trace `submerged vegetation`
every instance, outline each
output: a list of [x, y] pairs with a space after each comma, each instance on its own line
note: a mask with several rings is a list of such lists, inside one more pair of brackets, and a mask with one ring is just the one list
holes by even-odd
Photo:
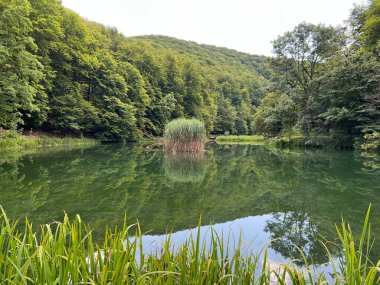
[[165, 128], [164, 137], [164, 143], [165, 151], [174, 153], [181, 152], [203, 152], [206, 139], [206, 130], [205, 125], [202, 121], [193, 118], [191, 119], [180, 118], [172, 121], [167, 124]]
[[[66, 214], [63, 221], [44, 225], [37, 231], [27, 219], [23, 231], [18, 231], [16, 223], [12, 223], [3, 211], [0, 217], [1, 230], [0, 235], [1, 254], [0, 263], [0, 279], [5, 282], [15, 284], [156, 284], [268, 284], [275, 282], [281, 284], [326, 284], [360, 284], [371, 285], [380, 281], [380, 261], [375, 264], [368, 260], [371, 242], [369, 216], [369, 209], [359, 241], [355, 238], [350, 226], [343, 221], [336, 229], [340, 244], [331, 244], [327, 241], [322, 241], [329, 256], [332, 267], [331, 277], [326, 273], [316, 273], [312, 264], [306, 263], [306, 267], [300, 268], [293, 263], [273, 265], [267, 258], [266, 249], [262, 249], [261, 254], [257, 256], [242, 253], [244, 242], [241, 236], [233, 249], [225, 245], [225, 241], [233, 237], [216, 234], [211, 226], [212, 237], [209, 247], [201, 237], [199, 227], [195, 236], [190, 236], [189, 240], [177, 248], [173, 248], [169, 234], [163, 243], [161, 251], [151, 252], [142, 246], [142, 233], [139, 224], [127, 226], [125, 219], [122, 228], [107, 229], [102, 242], [95, 242], [92, 230], [86, 226], [78, 215], [71, 221]], [[333, 259], [332, 252], [336, 250], [337, 246], [344, 254], [339, 260]]]

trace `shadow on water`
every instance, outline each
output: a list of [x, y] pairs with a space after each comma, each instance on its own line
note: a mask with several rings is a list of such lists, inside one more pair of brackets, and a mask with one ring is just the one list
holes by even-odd
[[[350, 151], [338, 151], [297, 149], [291, 150], [266, 148], [261, 146], [227, 146], [209, 145], [204, 157], [176, 156], [166, 156], [161, 152], [147, 152], [143, 146], [108, 145], [86, 149], [40, 154], [30, 154], [19, 157], [0, 158], [0, 202], [10, 218], [16, 219], [28, 215], [35, 225], [62, 219], [64, 210], [71, 215], [80, 214], [83, 220], [94, 228], [100, 240], [105, 227], [122, 223], [125, 211], [130, 224], [138, 219], [144, 232], [154, 235], [161, 235], [171, 230], [175, 232], [196, 227], [200, 214], [206, 225], [210, 222], [222, 224], [248, 217], [268, 216], [258, 234], [274, 240], [271, 245], [273, 252], [285, 258], [300, 258], [293, 244], [300, 246], [314, 262], [321, 263], [327, 260], [318, 241], [321, 235], [333, 241], [336, 237], [334, 224], [340, 222], [343, 212], [354, 231], [359, 232], [368, 206], [372, 202], [373, 236], [380, 237], [380, 170], [364, 167], [362, 158]], [[380, 253], [378, 241], [373, 251]], [[244, 227], [253, 227], [251, 222]]]

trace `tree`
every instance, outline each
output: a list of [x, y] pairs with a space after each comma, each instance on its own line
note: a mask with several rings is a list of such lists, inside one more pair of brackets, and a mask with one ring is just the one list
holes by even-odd
[[82, 95], [84, 91], [85, 86], [78, 83], [68, 84], [65, 84], [64, 95], [60, 96], [56, 96], [51, 99], [51, 106], [49, 114], [50, 118], [47, 126], [52, 131], [64, 134], [75, 134], [73, 135], [92, 134], [95, 132], [96, 126], [100, 123], [99, 116], [99, 110], [96, 108], [89, 102], [84, 99]]
[[118, 98], [109, 96], [105, 96], [104, 100], [106, 104], [105, 109], [101, 115], [101, 127], [98, 135], [101, 140], [106, 141], [123, 141], [132, 140], [138, 138], [140, 134], [136, 126], [136, 120], [135, 115], [136, 109], [131, 105], [123, 102]]
[[154, 128], [154, 134], [157, 135], [162, 135], [164, 131], [165, 125], [172, 119], [174, 111], [175, 111], [177, 103], [177, 101], [175, 98], [173, 93], [169, 93], [158, 101], [153, 107], [151, 111], [151, 118]]
[[238, 119], [236, 110], [229, 101], [228, 99], [220, 98], [218, 103], [217, 116], [214, 129], [217, 133], [223, 133], [227, 132], [230, 133], [235, 133], [236, 131], [236, 120]]
[[185, 91], [183, 99], [183, 106], [185, 114], [191, 117], [200, 117], [200, 107], [202, 107], [203, 103], [201, 84], [202, 79], [196, 67], [191, 62], [187, 62], [185, 65], [183, 76], [184, 74], [184, 79]]
[[32, 8], [27, 0], [5, 0], [0, 2], [0, 126], [14, 129], [23, 124], [22, 115], [23, 112], [29, 114], [34, 111], [38, 111], [38, 107], [35, 103], [36, 96], [44, 101], [45, 94], [39, 82], [44, 78], [42, 65], [35, 54], [37, 48], [30, 34], [32, 30], [32, 24], [28, 17]]
[[360, 135], [361, 132], [368, 133], [380, 130], [380, 63], [376, 60], [374, 56], [363, 50], [344, 58], [335, 64], [327, 74], [324, 82], [321, 87], [320, 93], [317, 99], [317, 106], [314, 108], [319, 110], [319, 116], [323, 121], [323, 128], [327, 128], [327, 130], [350, 135]]
[[374, 52], [379, 56], [380, 46], [380, 0], [372, 0], [370, 5], [364, 14], [364, 24], [362, 28], [363, 32], [363, 38], [367, 46]]
[[253, 118], [253, 128], [254, 132], [258, 133], [271, 134], [278, 134], [283, 131], [288, 131], [295, 125], [296, 119], [296, 108], [295, 104], [292, 99], [288, 95], [284, 94], [274, 93], [268, 93], [261, 101], [261, 105], [257, 108]]
[[279, 77], [289, 86], [296, 91], [297, 97], [300, 107], [300, 120], [304, 134], [308, 136], [310, 129], [310, 120], [308, 116], [308, 102], [310, 98], [316, 95], [320, 87], [321, 82], [318, 80], [325, 70], [325, 62], [333, 58], [343, 45], [343, 38], [340, 30], [329, 26], [309, 24], [304, 22], [296, 26], [294, 30], [278, 37], [273, 43], [273, 50], [276, 56], [273, 62], [273, 66]]

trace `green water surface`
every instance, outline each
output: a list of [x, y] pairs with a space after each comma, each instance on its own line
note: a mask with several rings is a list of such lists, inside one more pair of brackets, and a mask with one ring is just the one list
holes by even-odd
[[[80, 214], [85, 223], [90, 224], [100, 236], [106, 226], [121, 224], [126, 212], [129, 223], [139, 222], [147, 236], [164, 234], [168, 231], [179, 232], [196, 227], [201, 214], [203, 224], [213, 223], [231, 228], [231, 222], [236, 221], [248, 236], [256, 230], [257, 238], [263, 240], [276, 239], [271, 245], [272, 254], [291, 259], [297, 256], [296, 244], [305, 250], [309, 258], [320, 264], [327, 260], [318, 241], [321, 235], [332, 240], [336, 239], [334, 224], [340, 222], [342, 215], [349, 220], [354, 231], [360, 231], [368, 205], [372, 203], [373, 236], [380, 239], [380, 170], [366, 168], [365, 163], [360, 156], [351, 151], [296, 149], [274, 149], [263, 146], [216, 145], [210, 144], [204, 156], [180, 155], [164, 155], [161, 150], [143, 146], [103, 145], [88, 149], [65, 151], [43, 151], [36, 154], [16, 155], [0, 154], [0, 204], [12, 219], [23, 218], [26, 214], [35, 225], [62, 219], [64, 211], [71, 215]], [[380, 249], [378, 241], [374, 246], [375, 258], [379, 258]]]

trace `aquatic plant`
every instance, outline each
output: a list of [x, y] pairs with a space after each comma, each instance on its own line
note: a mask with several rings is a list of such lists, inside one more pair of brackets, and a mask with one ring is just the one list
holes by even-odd
[[165, 151], [174, 153], [181, 152], [203, 152], [206, 139], [206, 131], [205, 126], [203, 122], [197, 119], [193, 118], [191, 119], [182, 118], [171, 121], [167, 124], [165, 128], [164, 137], [164, 145]]
[[379, 284], [380, 261], [373, 265], [368, 259], [371, 242], [369, 218], [369, 209], [365, 219], [361, 237], [358, 244], [348, 224], [343, 221], [337, 231], [341, 244], [339, 248], [342, 252], [342, 259], [336, 261], [332, 256], [329, 242], [323, 242], [334, 270], [331, 276], [321, 273], [316, 273], [313, 266], [308, 264], [305, 257], [305, 267], [301, 268], [292, 263], [282, 265], [270, 262], [267, 258], [267, 252], [265, 248], [257, 255], [243, 255], [244, 240], [240, 237], [233, 251], [227, 246], [229, 238], [218, 234], [211, 228], [211, 243], [207, 246], [200, 233], [200, 223], [195, 236], [190, 238], [176, 249], [172, 246], [170, 233], [162, 245], [162, 250], [154, 252], [146, 252], [143, 247], [141, 230], [139, 224], [128, 226], [125, 218], [122, 228], [106, 229], [102, 243], [94, 242], [92, 230], [84, 224], [78, 215], [71, 221], [66, 214], [63, 221], [41, 226], [39, 230], [35, 230], [27, 219], [23, 231], [18, 230], [17, 222], [10, 222], [5, 213], [1, 208], [0, 225], [0, 276], [1, 284], [328, 284]]

